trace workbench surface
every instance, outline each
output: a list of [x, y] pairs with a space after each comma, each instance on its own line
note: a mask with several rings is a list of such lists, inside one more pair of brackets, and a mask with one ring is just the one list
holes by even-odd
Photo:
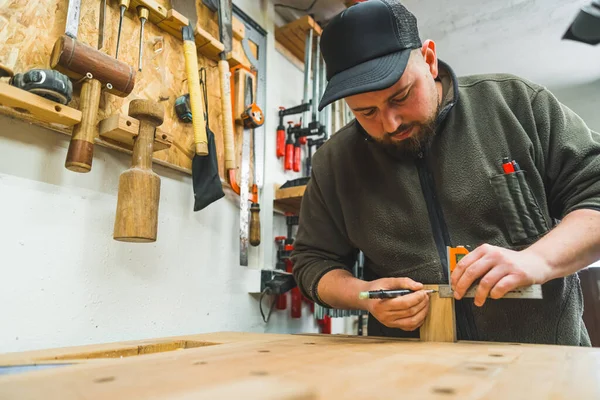
[[600, 399], [600, 349], [542, 345], [485, 343], [480, 342], [436, 343], [386, 338], [331, 335], [286, 335], [251, 333], [222, 332], [177, 337], [46, 350], [0, 355], [0, 365], [55, 363], [75, 363], [67, 366], [17, 374], [0, 373], [0, 399], [170, 399], [230, 398], [235, 399], [454, 399]]

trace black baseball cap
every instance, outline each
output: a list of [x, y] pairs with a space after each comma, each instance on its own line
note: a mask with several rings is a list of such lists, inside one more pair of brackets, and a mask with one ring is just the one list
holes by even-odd
[[405, 70], [411, 50], [421, 47], [416, 17], [411, 13], [397, 0], [369, 0], [356, 4], [343, 11], [332, 19], [323, 30], [320, 43], [320, 49], [326, 65], [327, 86], [319, 104], [319, 111], [329, 104], [339, 99], [356, 94], [385, 89], [391, 86], [399, 80]]

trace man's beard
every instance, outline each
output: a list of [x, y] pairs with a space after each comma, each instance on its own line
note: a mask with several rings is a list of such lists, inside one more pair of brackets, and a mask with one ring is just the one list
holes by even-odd
[[[412, 159], [417, 158], [420, 152], [428, 148], [431, 144], [436, 133], [436, 121], [439, 109], [439, 105], [436, 111], [432, 118], [423, 123], [413, 123], [400, 125], [394, 133], [387, 133], [383, 138], [373, 138], [377, 144], [384, 150], [393, 156], [399, 158]], [[399, 141], [392, 139], [394, 135], [412, 128], [414, 128], [410, 137]]]

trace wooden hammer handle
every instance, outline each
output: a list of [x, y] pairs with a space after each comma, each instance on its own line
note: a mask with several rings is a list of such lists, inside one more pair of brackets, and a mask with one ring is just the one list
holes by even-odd
[[80, 97], [80, 110], [82, 114], [81, 122], [74, 127], [65, 163], [65, 167], [71, 171], [83, 173], [91, 171], [93, 156], [93, 146], [96, 133], [96, 124], [102, 86], [100, 81], [93, 79], [83, 82]]
[[194, 133], [195, 150], [197, 155], [204, 156], [208, 155], [208, 146], [202, 94], [200, 88], [197, 56], [195, 42], [184, 40], [183, 44], [184, 48], [186, 74], [188, 82], [188, 88], [190, 96], [190, 103], [192, 115], [192, 121]]
[[224, 152], [225, 160], [225, 169], [228, 170], [235, 169], [234, 133], [233, 124], [233, 116], [231, 98], [230, 76], [229, 63], [225, 60], [220, 60], [218, 63], [221, 92], [222, 117], [223, 129]]

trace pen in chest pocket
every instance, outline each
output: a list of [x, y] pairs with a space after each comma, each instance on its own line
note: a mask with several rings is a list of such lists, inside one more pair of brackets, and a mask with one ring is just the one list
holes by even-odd
[[509, 174], [516, 171], [513, 164], [508, 157], [504, 157], [502, 161], [502, 167], [505, 174]]

